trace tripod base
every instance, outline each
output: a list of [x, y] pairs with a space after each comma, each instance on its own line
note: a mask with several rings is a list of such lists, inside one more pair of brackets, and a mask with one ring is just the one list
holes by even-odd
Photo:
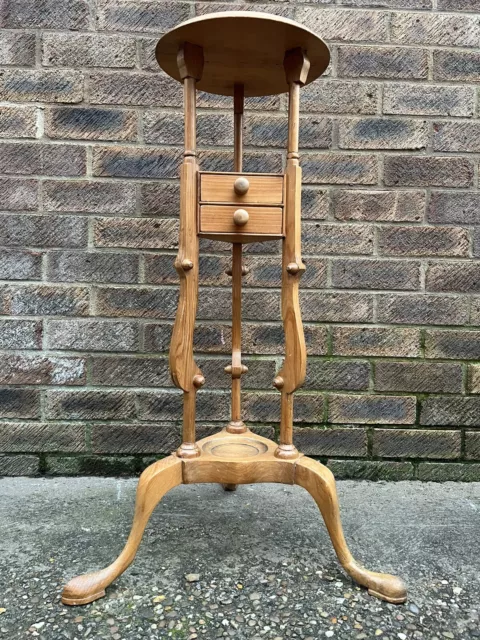
[[302, 455], [293, 460], [277, 458], [274, 453], [278, 445], [249, 431], [241, 435], [233, 435], [223, 431], [198, 442], [200, 456], [189, 459], [181, 459], [174, 454], [149, 466], [141, 475], [137, 490], [135, 512], [132, 528], [125, 547], [117, 559], [105, 569], [73, 578], [64, 588], [61, 601], [67, 605], [81, 605], [89, 603], [104, 596], [105, 590], [132, 562], [140, 544], [145, 527], [156, 505], [169, 490], [181, 484], [204, 483], [219, 483], [229, 487], [234, 485], [267, 482], [294, 484], [304, 487], [315, 500], [321, 512], [338, 558], [345, 571], [360, 585], [366, 587], [371, 595], [391, 603], [398, 604], [405, 602], [407, 595], [404, 583], [395, 576], [368, 571], [355, 561], [348, 548], [343, 534], [334, 477], [330, 470], [322, 464]]

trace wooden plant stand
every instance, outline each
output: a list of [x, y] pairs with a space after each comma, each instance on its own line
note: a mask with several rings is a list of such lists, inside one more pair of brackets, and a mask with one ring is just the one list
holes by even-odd
[[[306, 351], [299, 304], [299, 280], [305, 268], [301, 258], [301, 173], [298, 150], [300, 88], [320, 76], [329, 64], [329, 50], [314, 33], [292, 21], [272, 15], [250, 12], [224, 12], [189, 20], [164, 35], [157, 45], [156, 54], [160, 67], [184, 86], [185, 149], [181, 172], [180, 230], [179, 249], [175, 264], [180, 280], [180, 297], [171, 341], [170, 368], [173, 381], [183, 392], [183, 439], [178, 451], [148, 467], [139, 479], [133, 525], [127, 543], [118, 558], [105, 569], [73, 578], [63, 589], [62, 603], [81, 606], [105, 595], [105, 590], [133, 561], [150, 515], [163, 496], [176, 485], [196, 483], [222, 483], [227, 490], [234, 490], [238, 484], [268, 482], [300, 485], [310, 493], [319, 507], [338, 558], [346, 572], [372, 595], [392, 603], [404, 603], [407, 592], [402, 581], [395, 576], [368, 571], [354, 560], [344, 540], [333, 474], [327, 467], [299, 453], [293, 443], [293, 402], [295, 390], [303, 384], [306, 368]], [[252, 433], [241, 419], [241, 378], [248, 370], [241, 360], [241, 299], [242, 277], [247, 271], [242, 265], [242, 245], [246, 243], [282, 239], [282, 315], [285, 337], [285, 356], [283, 367], [272, 383], [280, 392], [281, 419], [279, 444]], [[225, 370], [232, 378], [231, 401], [231, 420], [221, 432], [199, 441], [195, 437], [195, 393], [206, 382], [194, 359], [193, 342], [198, 292], [199, 236], [232, 243], [232, 362]], [[287, 160], [285, 174], [256, 174], [242, 172], [243, 97], [285, 93], [289, 94]], [[234, 173], [199, 172], [196, 154], [196, 88], [209, 92], [234, 97]]]

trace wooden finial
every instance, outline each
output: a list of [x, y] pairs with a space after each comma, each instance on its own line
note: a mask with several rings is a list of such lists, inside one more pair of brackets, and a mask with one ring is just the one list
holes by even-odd
[[203, 71], [204, 62], [203, 47], [187, 42], [180, 46], [177, 56], [177, 63], [182, 81], [189, 77], [194, 78], [197, 82], [201, 79]]
[[306, 82], [310, 66], [310, 62], [305, 51], [300, 47], [288, 50], [285, 54], [284, 61], [284, 66], [286, 78], [288, 84], [296, 83], [303, 86]]

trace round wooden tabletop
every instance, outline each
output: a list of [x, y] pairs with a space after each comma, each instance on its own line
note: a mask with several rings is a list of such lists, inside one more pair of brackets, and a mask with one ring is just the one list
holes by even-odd
[[279, 94], [288, 91], [283, 62], [285, 52], [299, 46], [306, 52], [311, 64], [306, 84], [319, 77], [328, 66], [330, 54], [326, 44], [314, 33], [305, 27], [291, 20], [270, 14], [255, 12], [223, 12], [209, 14], [184, 22], [165, 34], [157, 43], [156, 58], [161, 68], [173, 78], [180, 81], [180, 76], [177, 64], [177, 54], [180, 47], [185, 41], [202, 47], [204, 52], [204, 68], [202, 78], [197, 84], [198, 89], [214, 94], [233, 95], [234, 84], [244, 84], [245, 96], [257, 96]]

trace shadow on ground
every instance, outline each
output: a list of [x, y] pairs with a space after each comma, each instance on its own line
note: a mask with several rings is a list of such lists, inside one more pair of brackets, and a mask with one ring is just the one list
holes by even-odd
[[236, 493], [227, 493], [218, 485], [181, 486], [171, 491], [154, 512], [135, 562], [107, 592], [107, 597], [84, 607], [65, 607], [60, 604], [61, 587], [69, 577], [106, 566], [118, 555], [129, 532], [133, 509], [136, 480], [89, 478], [23, 479], [0, 479], [1, 568], [0, 573], [0, 638], [80, 639], [197, 638], [277, 639], [295, 638], [312, 640], [317, 638], [403, 640], [408, 638], [443, 639], [480, 638], [480, 483], [465, 484], [377, 483], [346, 481], [338, 483], [345, 533], [352, 552], [368, 568], [395, 573], [406, 580], [410, 596], [406, 605], [395, 606], [380, 602], [355, 586], [338, 565], [320, 515], [310, 496], [302, 488], [276, 485], [241, 486]]

